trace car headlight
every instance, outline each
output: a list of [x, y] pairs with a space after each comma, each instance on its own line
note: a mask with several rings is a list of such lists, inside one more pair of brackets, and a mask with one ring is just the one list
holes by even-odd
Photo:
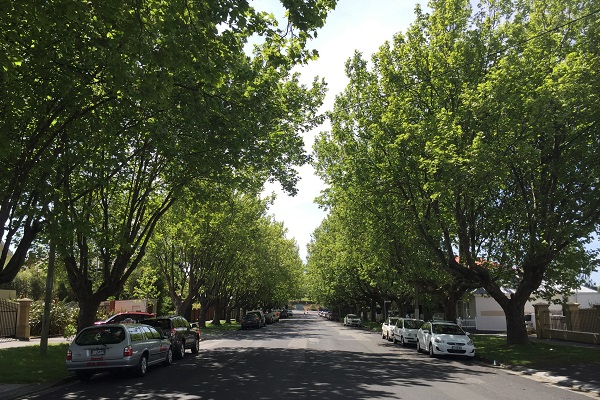
[[473, 341], [471, 340], [470, 339], [467, 343], [467, 345], [472, 346], [474, 345]]
[[439, 337], [435, 337], [434, 340], [436, 343], [443, 343], [443, 342]]

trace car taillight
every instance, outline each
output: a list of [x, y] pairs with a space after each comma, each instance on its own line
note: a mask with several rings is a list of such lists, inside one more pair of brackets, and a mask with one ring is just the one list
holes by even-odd
[[69, 349], [67, 352], [66, 359], [67, 361], [71, 361], [72, 359], [72, 351]]
[[131, 346], [128, 346], [124, 348], [123, 355], [125, 357], [129, 357], [133, 355], [133, 350]]

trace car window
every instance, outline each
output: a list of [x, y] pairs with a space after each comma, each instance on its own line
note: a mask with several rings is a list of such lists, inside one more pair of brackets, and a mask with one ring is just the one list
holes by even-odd
[[435, 328], [435, 333], [440, 334], [462, 335], [466, 334], [465, 333], [459, 326], [455, 325], [436, 325]]
[[76, 345], [88, 345], [111, 344], [117, 344], [121, 342], [125, 339], [125, 333], [122, 327], [95, 327], [83, 330], [77, 337], [75, 341]]
[[157, 330], [150, 326], [146, 326], [141, 328], [145, 335], [147, 339], [160, 339], [161, 337], [160, 333]]
[[423, 323], [422, 321], [408, 320], [404, 320], [404, 327], [410, 329], [416, 329], [420, 328]]
[[140, 328], [141, 327], [128, 327], [128, 329], [131, 339], [132, 342], [141, 341], [143, 340], [143, 336], [142, 331]]

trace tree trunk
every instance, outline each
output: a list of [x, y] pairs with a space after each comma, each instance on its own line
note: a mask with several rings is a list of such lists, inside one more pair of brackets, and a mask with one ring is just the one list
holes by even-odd
[[96, 314], [98, 309], [101, 302], [100, 300], [96, 300], [96, 295], [87, 297], [78, 300], [79, 308], [79, 312], [77, 320], [77, 330], [78, 332], [85, 327], [93, 325], [96, 320]]
[[505, 313], [507, 328], [507, 343], [510, 345], [519, 344], [523, 345], [526, 344], [530, 344], [526, 326], [524, 320], [524, 302], [517, 302], [513, 299], [511, 299], [506, 307], [502, 307]]
[[214, 314], [213, 319], [211, 322], [212, 324], [217, 326], [221, 324], [220, 321], [222, 312], [221, 307], [221, 302], [222, 301], [218, 300], [213, 303], [214, 308]]
[[208, 310], [208, 307], [203, 305], [201, 305], [199, 316], [198, 325], [202, 328], [206, 327], [206, 322]]

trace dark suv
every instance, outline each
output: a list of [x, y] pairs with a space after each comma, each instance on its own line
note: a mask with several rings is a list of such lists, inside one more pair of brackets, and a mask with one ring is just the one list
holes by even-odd
[[197, 354], [199, 351], [199, 341], [200, 339], [197, 330], [192, 329], [190, 324], [183, 316], [164, 316], [166, 317], [149, 318], [140, 322], [149, 325], [159, 329], [166, 336], [170, 339], [173, 349], [174, 355], [177, 359], [181, 359], [184, 357], [186, 349], [190, 349], [193, 354]]

